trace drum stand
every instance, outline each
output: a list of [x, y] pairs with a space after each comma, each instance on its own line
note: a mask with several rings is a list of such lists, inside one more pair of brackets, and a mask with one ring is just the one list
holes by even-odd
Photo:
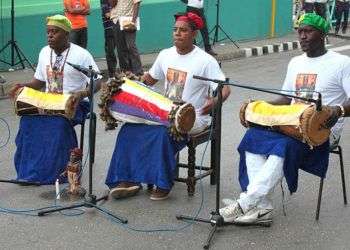
[[90, 103], [89, 138], [89, 180], [88, 197], [85, 201], [75, 204], [69, 206], [52, 209], [44, 210], [38, 212], [38, 216], [43, 216], [50, 213], [82, 207], [90, 208], [94, 208], [104, 213], [108, 213], [108, 215], [112, 217], [120, 222], [124, 224], [128, 222], [127, 219], [119, 217], [111, 213], [109, 213], [104, 210], [97, 206], [97, 202], [108, 199], [108, 195], [103, 196], [98, 199], [92, 192], [93, 188], [92, 187], [92, 178], [93, 166], [95, 158], [95, 150], [96, 128], [96, 115], [93, 110], [94, 102], [93, 96], [94, 90], [94, 79], [100, 74], [94, 71], [93, 70], [91, 65], [88, 69], [78, 65], [71, 64], [67, 62], [70, 65], [77, 70], [85, 74], [90, 77], [90, 83], [89, 87], [90, 93], [89, 99]]
[[224, 85], [229, 85], [242, 88], [253, 90], [290, 97], [299, 99], [310, 102], [315, 103], [318, 108], [322, 107], [321, 106], [321, 97], [319, 92], [318, 95], [318, 99], [313, 99], [296, 96], [259, 88], [230, 83], [228, 78], [224, 81], [220, 80], [212, 79], [194, 75], [193, 78], [206, 81], [210, 81], [214, 82], [218, 84], [217, 90], [218, 100], [216, 108], [215, 106], [214, 118], [216, 123], [215, 124], [215, 148], [216, 152], [215, 161], [216, 194], [216, 204], [215, 211], [211, 211], [211, 217], [207, 219], [200, 218], [183, 215], [178, 215], [175, 217], [179, 220], [193, 221], [211, 224], [212, 228], [207, 239], [207, 240], [203, 246], [204, 249], [209, 249], [212, 239], [218, 228], [228, 225], [245, 226], [257, 226], [270, 227], [272, 222], [272, 221], [261, 222], [257, 223], [246, 224], [236, 223], [225, 223], [223, 217], [219, 214], [220, 198], [220, 176], [221, 136], [221, 125], [222, 103], [222, 90]]

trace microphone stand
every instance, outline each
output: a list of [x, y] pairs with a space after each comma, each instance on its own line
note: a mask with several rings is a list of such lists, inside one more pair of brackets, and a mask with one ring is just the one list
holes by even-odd
[[225, 40], [225, 38], [223, 39], [219, 39], [219, 30], [225, 35], [226, 39], [228, 39], [233, 43], [236, 48], [239, 48], [238, 44], [224, 31], [220, 24], [220, 0], [216, 0], [216, 23], [214, 27], [213, 27], [211, 31], [209, 31], [209, 36], [213, 31], [214, 33], [213, 42], [212, 44], [214, 45], [219, 42]]
[[[194, 75], [193, 78], [201, 80], [214, 82], [218, 84], [217, 90], [218, 100], [217, 104], [214, 111], [214, 119], [215, 123], [214, 130], [215, 139], [214, 137], [215, 147], [215, 157], [214, 161], [215, 165], [216, 195], [216, 200], [215, 211], [210, 212], [211, 216], [209, 219], [205, 219], [197, 217], [182, 215], [178, 215], [175, 217], [179, 220], [193, 221], [211, 224], [212, 228], [206, 241], [202, 248], [209, 249], [212, 239], [218, 228], [222, 227], [226, 225], [231, 225], [242, 226], [244, 225], [234, 222], [230, 223], [224, 222], [223, 217], [219, 214], [220, 204], [220, 176], [221, 138], [221, 127], [222, 105], [222, 90], [224, 85], [228, 85], [253, 90], [274, 94], [280, 95], [288, 97], [300, 99], [306, 101], [315, 103], [317, 107], [316, 109], [319, 110], [321, 109], [321, 95], [319, 92], [318, 95], [319, 99], [315, 100], [315, 99], [299, 97], [297, 96], [286, 94], [281, 93], [255, 87], [248, 86], [230, 83], [228, 78], [224, 81], [222, 80], [212, 79]], [[261, 223], [247, 224], [247, 226], [251, 225], [268, 227], [271, 226], [271, 222], [259, 222]]]
[[45, 210], [38, 212], [38, 216], [43, 216], [50, 213], [71, 209], [82, 207], [91, 208], [95, 208], [100, 211], [107, 214], [117, 220], [124, 224], [128, 223], [128, 220], [117, 216], [104, 210], [97, 206], [97, 202], [104, 200], [108, 200], [108, 194], [99, 198], [96, 197], [92, 192], [93, 189], [92, 184], [92, 178], [93, 166], [95, 158], [95, 150], [96, 128], [96, 115], [93, 110], [94, 104], [94, 100], [93, 96], [94, 92], [94, 80], [99, 74], [93, 70], [91, 65], [88, 70], [84, 68], [78, 70], [87, 75], [90, 79], [89, 89], [90, 93], [89, 98], [90, 104], [90, 108], [89, 115], [90, 113], [89, 128], [89, 179], [88, 198], [84, 201], [80, 203], [75, 204], [58, 208]]
[[[9, 47], [10, 48], [11, 56], [11, 61], [9, 62], [0, 59], [0, 62], [4, 63], [11, 66], [15, 66], [19, 64], [21, 64], [22, 68], [25, 69], [25, 65], [24, 62], [28, 62], [27, 63], [32, 70], [35, 71], [34, 67], [26, 57], [18, 45], [16, 40], [15, 39], [15, 17], [14, 4], [14, 0], [11, 0], [11, 38], [7, 43], [7, 44], [0, 49], [0, 54], [4, 51]], [[16, 63], [15, 58], [15, 53], [16, 53], [18, 61]]]

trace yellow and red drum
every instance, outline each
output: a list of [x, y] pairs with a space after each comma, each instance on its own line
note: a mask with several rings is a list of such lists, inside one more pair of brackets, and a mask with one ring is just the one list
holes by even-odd
[[284, 105], [273, 105], [263, 101], [256, 101], [243, 104], [240, 110], [240, 115], [241, 123], [246, 126], [253, 126], [257, 125], [278, 131], [292, 137], [302, 141], [312, 146], [319, 146], [328, 140], [330, 133], [330, 129], [323, 127], [324, 122], [330, 117], [331, 113], [330, 109], [327, 106], [323, 106], [321, 111], [317, 111], [315, 105], [300, 104]]

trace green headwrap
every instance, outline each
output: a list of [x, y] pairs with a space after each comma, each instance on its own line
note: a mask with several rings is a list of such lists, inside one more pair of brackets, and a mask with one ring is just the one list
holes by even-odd
[[305, 14], [304, 14], [298, 19], [298, 23], [299, 27], [304, 25], [308, 25], [313, 27], [327, 34], [330, 28], [330, 23], [327, 21], [322, 17], [314, 13], [307, 13]]
[[50, 25], [58, 27], [68, 32], [70, 32], [72, 28], [71, 22], [65, 16], [61, 15], [55, 15], [53, 16], [47, 17], [47, 25]]

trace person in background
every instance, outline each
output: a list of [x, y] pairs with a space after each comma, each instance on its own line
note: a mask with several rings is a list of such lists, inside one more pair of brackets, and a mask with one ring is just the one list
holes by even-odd
[[324, 17], [322, 18], [327, 19], [326, 13], [327, 1], [328, 0], [300, 0], [302, 8], [305, 12], [306, 13], [310, 13], [314, 12], [318, 15]]
[[204, 25], [202, 29], [200, 30], [202, 37], [205, 51], [210, 54], [210, 55], [215, 56], [218, 54], [214, 52], [211, 45], [210, 44], [209, 35], [208, 31], [206, 18], [204, 12], [204, 0], [180, 0], [183, 2], [187, 4], [187, 12], [191, 12], [195, 13], [203, 19]]
[[[112, 8], [110, 17], [114, 24], [113, 28], [117, 50], [119, 62], [120, 69], [123, 73], [129, 71], [138, 76], [143, 75], [143, 71], [140, 56], [136, 44], [137, 22], [139, 14], [139, 10], [141, 2], [141, 0], [109, 0]], [[120, 22], [123, 20], [123, 23]]]
[[72, 25], [72, 30], [69, 36], [71, 42], [80, 46], [84, 48], [88, 48], [87, 47], [88, 36], [87, 38], [88, 33], [87, 28], [88, 30], [87, 16], [90, 12], [90, 7], [89, 0], [64, 0], [64, 8], [65, 16], [71, 21]]
[[117, 66], [117, 58], [115, 52], [116, 45], [114, 37], [113, 26], [114, 25], [111, 19], [110, 18], [110, 13], [112, 8], [109, 2], [111, 0], [100, 0], [102, 19], [104, 30], [105, 45], [104, 45], [107, 64], [108, 74], [108, 81], [106, 82], [109, 82], [113, 79], [115, 79], [115, 75]]
[[340, 27], [341, 23], [342, 17], [344, 17], [342, 24], [342, 34], [345, 34], [347, 29], [349, 13], [350, 4], [350, 0], [336, 0], [335, 15], [336, 21], [335, 32], [336, 36], [339, 32]]

